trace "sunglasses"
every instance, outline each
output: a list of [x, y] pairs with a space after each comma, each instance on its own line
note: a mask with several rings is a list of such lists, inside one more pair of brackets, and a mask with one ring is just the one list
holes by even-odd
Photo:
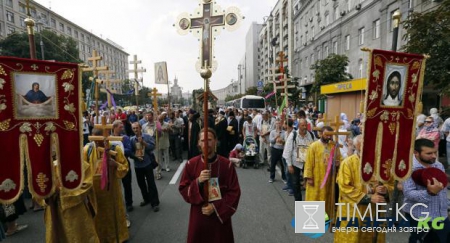
[[425, 123], [432, 123], [434, 121], [425, 121]]

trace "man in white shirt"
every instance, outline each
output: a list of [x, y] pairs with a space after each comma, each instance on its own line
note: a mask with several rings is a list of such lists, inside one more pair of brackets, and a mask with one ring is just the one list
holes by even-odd
[[257, 124], [257, 128], [260, 136], [259, 137], [259, 143], [260, 163], [264, 164], [264, 156], [266, 150], [267, 152], [267, 160], [270, 161], [271, 152], [270, 143], [269, 139], [270, 133], [274, 128], [274, 123], [269, 118], [269, 114], [266, 112], [264, 112], [262, 121], [258, 123]]
[[[300, 118], [299, 121], [298, 130], [290, 133], [286, 141], [285, 147], [283, 153], [283, 158], [285, 159], [288, 166], [289, 173], [291, 174], [291, 180], [293, 187], [294, 191], [294, 195], [295, 201], [302, 201], [301, 186], [301, 171], [303, 170], [306, 159], [306, 152], [307, 148], [310, 144], [314, 142], [315, 138], [312, 132], [307, 131], [307, 122], [304, 118]], [[296, 137], [294, 142], [294, 136]]]

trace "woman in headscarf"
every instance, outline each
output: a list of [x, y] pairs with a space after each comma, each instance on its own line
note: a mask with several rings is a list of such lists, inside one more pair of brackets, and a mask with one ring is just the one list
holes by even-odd
[[430, 111], [430, 118], [431, 116], [434, 120], [434, 122], [433, 122], [436, 128], [439, 128], [443, 123], [443, 119], [439, 116], [438, 109], [436, 108], [431, 108]]
[[424, 127], [420, 132], [416, 139], [423, 138], [431, 140], [434, 144], [436, 149], [440, 148], [439, 147], [440, 136], [440, 132], [438, 128], [435, 125], [434, 120], [432, 116], [430, 116], [425, 119]]
[[243, 157], [242, 153], [243, 149], [243, 147], [242, 145], [238, 143], [230, 153], [229, 155], [229, 159], [235, 166], [239, 168]]

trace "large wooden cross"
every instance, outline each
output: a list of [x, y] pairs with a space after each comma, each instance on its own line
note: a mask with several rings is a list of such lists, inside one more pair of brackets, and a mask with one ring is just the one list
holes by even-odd
[[159, 91], [155, 88], [153, 88], [152, 91], [147, 94], [150, 98], [151, 95], [153, 97], [152, 102], [153, 100], [153, 108], [155, 112], [158, 108], [158, 106], [157, 97], [162, 95], [162, 94], [157, 92]]
[[98, 55], [96, 50], [94, 49], [91, 58], [90, 56], [87, 60], [92, 62], [92, 67], [82, 69], [83, 72], [93, 72], [93, 76], [90, 80], [95, 82], [95, 97], [96, 105], [95, 103], [96, 111], [96, 123], [99, 123], [98, 117], [99, 117], [98, 105], [99, 95], [99, 90], [98, 86], [101, 81], [102, 80], [98, 80], [98, 77], [99, 71], [105, 71], [109, 69], [109, 67], [107, 66], [98, 66], [99, 64], [98, 62], [102, 60], [102, 57]]
[[[324, 134], [327, 135], [331, 135], [335, 137], [334, 141], [338, 144], [339, 140], [339, 135], [350, 135], [350, 132], [340, 132], [339, 129], [340, 125], [341, 126], [345, 124], [341, 121], [340, 120], [339, 116], [335, 116], [335, 118], [334, 122], [331, 122], [331, 127], [335, 130], [333, 131], [324, 131]], [[339, 144], [340, 147], [343, 147], [342, 144]]]
[[225, 15], [212, 15], [213, 7], [213, 2], [208, 3], [203, 3], [203, 13], [201, 17], [195, 18], [190, 19], [191, 23], [190, 28], [193, 29], [199, 29], [202, 31], [201, 40], [201, 52], [200, 63], [211, 69], [212, 59], [212, 51], [213, 43], [212, 32], [214, 26], [225, 26]]
[[137, 59], [137, 55], [134, 55], [134, 57], [133, 61], [130, 61], [130, 64], [133, 64], [133, 70], [129, 70], [128, 72], [130, 73], [134, 73], [134, 77], [135, 83], [134, 88], [135, 86], [136, 105], [138, 106], [138, 99], [139, 91], [138, 93], [139, 88], [138, 79], [138, 73], [142, 73], [146, 72], [146, 69], [142, 68], [138, 68], [138, 64], [141, 64], [142, 62], [142, 61]]
[[[329, 126], [329, 123], [332, 121], [327, 119], [327, 114], [325, 113], [323, 113], [323, 117], [322, 121], [324, 124], [324, 126]], [[314, 127], [313, 130], [316, 131], [320, 131], [321, 133], [322, 129], [323, 128], [315, 127]]]

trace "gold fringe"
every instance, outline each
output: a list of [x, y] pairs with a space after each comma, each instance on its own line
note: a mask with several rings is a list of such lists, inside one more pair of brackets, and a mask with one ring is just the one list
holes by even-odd
[[376, 137], [375, 156], [375, 165], [374, 163], [375, 168], [374, 169], [375, 173], [374, 173], [378, 181], [383, 181], [380, 176], [380, 170], [381, 158], [383, 138], [383, 122], [379, 122], [377, 130]]
[[416, 111], [415, 113], [417, 117], [419, 115], [422, 114], [423, 108], [423, 104], [420, 100], [420, 103], [419, 101], [416, 107]]
[[373, 53], [371, 52], [374, 50], [367, 47], [364, 47], [360, 49], [361, 51]]
[[[393, 174], [395, 178], [396, 176], [396, 175], [395, 171], [398, 166], [397, 161], [397, 153], [399, 140], [400, 134], [400, 122], [398, 121], [397, 120], [396, 127], [395, 144], [393, 156], [392, 160], [392, 164], [395, 165], [391, 167], [391, 169], [390, 174], [391, 172], [391, 178]], [[387, 183], [390, 181], [384, 181]], [[392, 169], [393, 167], [394, 169], [393, 171]]]

